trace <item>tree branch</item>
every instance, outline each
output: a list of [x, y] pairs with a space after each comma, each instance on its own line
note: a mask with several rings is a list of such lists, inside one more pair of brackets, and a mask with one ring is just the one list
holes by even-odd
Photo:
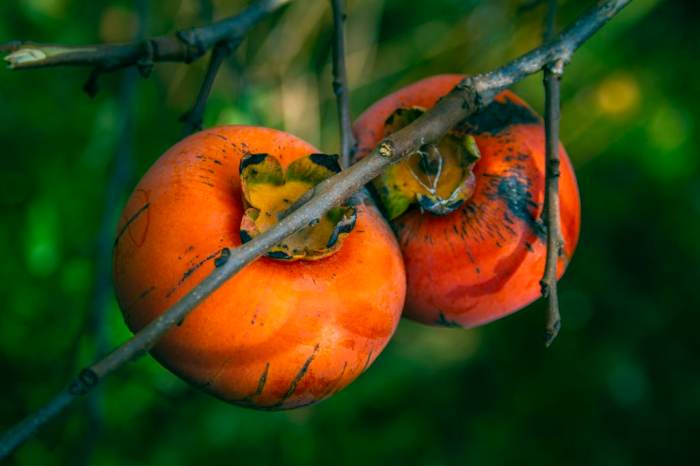
[[181, 121], [184, 122], [183, 133], [183, 137], [191, 134], [202, 129], [203, 117], [206, 107], [207, 101], [211, 92], [215, 78], [224, 60], [240, 45], [242, 38], [237, 38], [230, 40], [225, 40], [216, 44], [213, 50], [204, 79], [194, 105], [193, 108], [181, 117]]
[[343, 6], [343, 0], [331, 0], [334, 26], [334, 42], [332, 50], [333, 60], [333, 88], [337, 101], [337, 108], [339, 124], [340, 141], [341, 149], [341, 166], [345, 168], [349, 167], [351, 162], [351, 154], [354, 143], [351, 126], [351, 118], [349, 104], [349, 100], [345, 59], [344, 26], [345, 16]]
[[[548, 348], [557, 336], [561, 326], [561, 319], [558, 301], [557, 276], [557, 266], [564, 244], [561, 232], [560, 215], [559, 181], [560, 171], [559, 138], [560, 110], [560, 81], [563, 71], [564, 64], [560, 59], [544, 67], [545, 107], [545, 152], [546, 156], [545, 171], [545, 194], [543, 214], [545, 224], [547, 228], [547, 251], [543, 277], [540, 283], [542, 296], [548, 300], [545, 329], [545, 344]], [[550, 41], [554, 35], [556, 19], [557, 0], [549, 0], [544, 29], [544, 43]]]
[[138, 66], [146, 75], [155, 62], [179, 62], [190, 63], [203, 55], [217, 44], [225, 40], [233, 41], [242, 39], [248, 31], [267, 15], [292, 0], [259, 0], [237, 15], [204, 26], [176, 32], [174, 36], [163, 36], [121, 44], [108, 44], [73, 46], [19, 41], [13, 41], [0, 45], [0, 51], [11, 52], [5, 59], [8, 63], [9, 68], [16, 70], [60, 66], [91, 66], [103, 72], [110, 71], [129, 66]]
[[384, 139], [372, 153], [354, 165], [317, 185], [307, 202], [283, 219], [275, 226], [252, 240], [232, 250], [228, 260], [210, 274], [174, 305], [106, 357], [84, 370], [70, 384], [45, 406], [5, 433], [0, 439], [0, 459], [4, 458], [36, 432], [41, 426], [56, 416], [79, 396], [87, 393], [102, 379], [128, 362], [145, 354], [169, 329], [182, 320], [219, 287], [244, 267], [265, 253], [268, 249], [288, 236], [313, 223], [322, 215], [358, 190], [388, 166], [416, 150], [420, 145], [437, 140], [460, 121], [481, 109], [491, 101], [496, 94], [526, 76], [537, 72], [552, 61], [568, 62], [575, 49], [631, 1], [629, 0], [610, 0], [601, 2], [569, 28], [556, 40], [531, 51], [495, 71], [466, 78], [419, 119]]

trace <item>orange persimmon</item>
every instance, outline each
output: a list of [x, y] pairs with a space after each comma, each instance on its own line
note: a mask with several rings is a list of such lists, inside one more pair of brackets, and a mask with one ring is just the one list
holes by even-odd
[[[408, 282], [405, 315], [421, 322], [438, 325], [472, 327], [492, 321], [520, 309], [538, 297], [546, 254], [545, 227], [539, 219], [544, 201], [545, 140], [542, 120], [526, 103], [510, 91], [505, 91], [481, 111], [462, 122], [436, 144], [427, 145], [374, 180], [373, 184], [398, 236], [405, 263]], [[353, 129], [358, 142], [358, 158], [366, 156], [385, 136], [409, 123], [451, 90], [464, 77], [459, 75], [438, 75], [412, 84], [376, 102], [357, 119]], [[580, 225], [580, 200], [574, 172], [564, 148], [560, 146], [561, 163], [560, 192], [562, 233], [565, 244], [558, 262], [558, 277], [562, 275], [577, 245]]]
[[[349, 384], [375, 360], [395, 330], [405, 298], [405, 273], [398, 245], [388, 225], [375, 208], [361, 201], [337, 208], [310, 230], [302, 232], [243, 269], [212, 294], [179, 325], [168, 332], [152, 350], [153, 357], [179, 376], [225, 401], [262, 409], [284, 409], [302, 406], [326, 398]], [[126, 322], [132, 331], [137, 331], [164, 312], [223, 261], [230, 251], [255, 232], [267, 229], [275, 221], [268, 221], [317, 181], [339, 169], [334, 157], [319, 155], [313, 146], [287, 133], [261, 127], [227, 126], [207, 130], [184, 139], [165, 153], [145, 174], [129, 199], [120, 220], [115, 243], [113, 271], [117, 297]]]

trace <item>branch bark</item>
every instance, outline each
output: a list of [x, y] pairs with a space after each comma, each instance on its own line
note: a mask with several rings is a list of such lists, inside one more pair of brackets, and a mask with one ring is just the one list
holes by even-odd
[[222, 64], [227, 57], [240, 45], [242, 38], [237, 38], [230, 40], [225, 40], [216, 44], [212, 52], [206, 73], [198, 94], [194, 105], [192, 109], [182, 116], [181, 120], [184, 124], [183, 131], [183, 137], [191, 134], [202, 129], [203, 118], [207, 102], [213, 86], [214, 81]]
[[145, 354], [169, 329], [182, 320], [227, 280], [248, 264], [262, 255], [272, 246], [311, 223], [358, 190], [388, 166], [414, 151], [421, 145], [437, 140], [460, 121], [486, 106], [497, 93], [528, 75], [538, 72], [548, 64], [557, 61], [568, 62], [575, 50], [604, 24], [632, 0], [608, 0], [601, 2], [561, 34], [558, 39], [533, 50], [494, 71], [466, 78], [419, 119], [383, 140], [371, 154], [347, 169], [317, 185], [305, 203], [273, 227], [249, 242], [232, 250], [227, 262], [216, 269], [172, 307], [107, 356], [85, 369], [49, 403], [8, 431], [0, 439], [0, 459], [4, 458], [30, 437], [44, 424], [55, 417], [80, 396], [86, 394], [103, 378], [132, 360]]
[[343, 0], [331, 0], [334, 26], [334, 42], [332, 50], [333, 58], [333, 88], [337, 101], [337, 106], [341, 151], [341, 166], [345, 168], [349, 167], [351, 162], [351, 154], [354, 143], [351, 126], [351, 120], [347, 79], [347, 74], [345, 61], [344, 25], [345, 17], [343, 5]]
[[91, 66], [103, 72], [111, 71], [128, 66], [138, 66], [142, 73], [147, 75], [155, 62], [180, 62], [189, 63], [199, 58], [221, 41], [241, 40], [249, 30], [269, 14], [292, 0], [259, 0], [237, 15], [229, 17], [205, 26], [179, 31], [171, 36], [163, 36], [121, 44], [107, 44], [74, 46], [20, 41], [13, 41], [0, 45], [0, 52], [12, 52], [4, 58], [9, 67], [16, 70], [62, 66]]
[[[563, 71], [564, 64], [560, 59], [544, 66], [545, 110], [545, 199], [543, 212], [544, 220], [547, 230], [547, 251], [543, 277], [540, 283], [542, 296], [548, 300], [544, 337], [546, 346], [549, 347], [557, 336], [561, 326], [561, 319], [558, 299], [557, 276], [557, 266], [564, 244], [561, 232], [559, 187], [560, 165], [559, 142], [560, 108], [560, 81]], [[545, 22], [544, 43], [550, 41], [554, 35], [556, 19], [557, 0], [549, 0]]]

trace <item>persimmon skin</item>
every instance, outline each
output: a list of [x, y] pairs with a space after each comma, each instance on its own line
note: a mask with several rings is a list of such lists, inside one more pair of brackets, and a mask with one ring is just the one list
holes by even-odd
[[[509, 90], [497, 95], [493, 105], [467, 121], [481, 153], [481, 158], [475, 165], [476, 186], [472, 197], [454, 212], [442, 217], [411, 209], [391, 222], [398, 236], [406, 268], [408, 286], [404, 316], [428, 324], [469, 328], [493, 321], [521, 309], [539, 297], [546, 255], [545, 229], [539, 221], [544, 201], [545, 139], [543, 122], [523, 101]], [[437, 75], [410, 85], [378, 101], [357, 119], [353, 129], [358, 143], [358, 159], [366, 156], [383, 138], [384, 121], [398, 108], [415, 106], [430, 108], [465, 76], [459, 75]], [[573, 168], [564, 149], [560, 144], [560, 178], [561, 226], [565, 246], [558, 262], [558, 278], [562, 275], [577, 245], [580, 227], [580, 198]]]
[[[260, 409], [285, 409], [307, 405], [328, 397], [350, 383], [370, 365], [385, 346], [398, 324], [405, 294], [405, 273], [396, 239], [377, 210], [361, 203], [357, 207], [357, 224], [336, 254], [316, 261], [285, 262], [263, 257], [245, 267], [204, 301], [181, 324], [168, 332], [151, 351], [155, 358], [180, 377], [226, 401]], [[245, 153], [268, 153], [278, 157], [284, 167], [297, 158], [319, 151], [313, 146], [287, 133], [259, 127], [227, 126], [207, 130], [188, 137], [167, 151], [147, 172], [130, 197], [119, 222], [114, 251], [114, 278], [117, 297], [127, 325], [135, 333], [169, 308], [214, 269], [224, 249], [241, 245], [239, 230], [243, 210], [238, 164]]]

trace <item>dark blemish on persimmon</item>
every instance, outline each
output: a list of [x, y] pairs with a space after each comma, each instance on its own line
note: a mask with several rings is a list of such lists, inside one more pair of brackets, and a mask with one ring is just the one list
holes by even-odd
[[253, 402], [256, 397], [261, 395], [263, 391], [266, 384], [270, 365], [267, 361], [265, 367], [258, 381], [258, 384], [255, 392], [247, 397], [246, 398]]
[[504, 200], [509, 211], [513, 215], [526, 223], [540, 239], [544, 240], [546, 232], [543, 223], [540, 221], [531, 213], [530, 208], [537, 205], [532, 200], [532, 195], [526, 184], [517, 177], [518, 176], [510, 176], [502, 177], [497, 186], [497, 195]]
[[240, 234], [241, 241], [244, 243], [246, 243], [252, 240], [252, 238], [250, 234], [245, 230], [240, 230], [239, 234]]
[[223, 266], [228, 260], [231, 254], [230, 249], [228, 248], [223, 248], [220, 253], [220, 255], [216, 258], [214, 263], [216, 268]]
[[307, 372], [311, 364], [315, 358], [319, 350], [320, 344], [316, 344], [311, 354], [304, 363], [292, 381], [288, 390], [282, 397], [273, 407], [280, 406], [296, 392], [297, 386], [298, 384]]
[[183, 275], [175, 286], [166, 293], [165, 297], [167, 298], [171, 296], [191, 275], [203, 265], [207, 262], [223, 254], [223, 250], [217, 251], [209, 255], [203, 259], [193, 265], [183, 273]]
[[438, 319], [435, 322], [436, 325], [438, 325], [451, 328], [460, 328], [463, 326], [457, 322], [453, 320], [447, 319], [445, 315], [442, 311], [439, 311]]
[[222, 161], [221, 161], [217, 159], [213, 159], [212, 161], [214, 161], [212, 162], [218, 165], [222, 165]]
[[504, 102], [494, 101], [475, 114], [469, 117], [458, 125], [458, 130], [473, 134], [486, 133], [497, 134], [514, 125], [523, 124], [541, 124], [541, 120], [539, 116], [533, 112], [530, 108], [506, 99]]
[[225, 136], [217, 133], [213, 133], [213, 136], [217, 137], [223, 140], [228, 142], [230, 140]]
[[125, 306], [124, 305], [123, 311], [125, 312], [129, 312], [133, 306], [137, 304], [140, 301], [144, 299], [151, 293], [155, 290], [155, 286], [150, 286], [150, 287], [141, 292], [135, 299]]
[[[151, 203], [147, 202], [147, 203], [137, 210], [127, 221], [117, 235], [114, 242], [114, 248], [127, 230], [133, 223], [136, 219], [149, 209]], [[146, 227], [147, 232], [148, 227]]]

